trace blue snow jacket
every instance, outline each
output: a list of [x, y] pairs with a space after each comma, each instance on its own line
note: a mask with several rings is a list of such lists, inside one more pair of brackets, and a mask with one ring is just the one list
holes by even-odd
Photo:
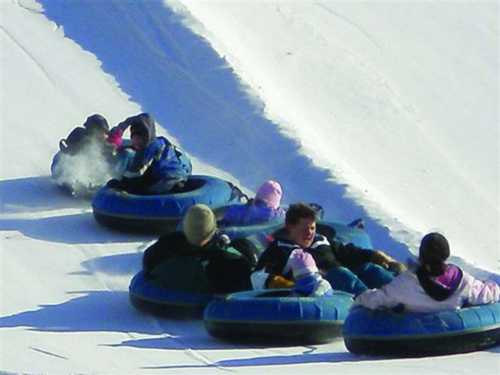
[[142, 150], [135, 151], [130, 157], [128, 162], [119, 187], [132, 193], [141, 194], [159, 194], [166, 193], [179, 184], [185, 182], [191, 174], [192, 170], [191, 162], [188, 156], [164, 137], [156, 137], [155, 123], [152, 117], [148, 113], [143, 113], [136, 116], [130, 117], [124, 122], [130, 127], [131, 134], [140, 133], [147, 136], [147, 146]]

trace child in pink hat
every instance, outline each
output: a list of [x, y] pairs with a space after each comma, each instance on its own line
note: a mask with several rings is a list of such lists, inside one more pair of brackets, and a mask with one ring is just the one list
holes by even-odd
[[268, 180], [261, 185], [258, 190], [255, 197], [255, 201], [262, 202], [268, 207], [275, 210], [279, 208], [281, 201], [283, 195], [281, 185], [277, 182], [272, 180]]
[[281, 220], [284, 221], [285, 213], [284, 209], [280, 207], [283, 192], [280, 184], [273, 180], [268, 180], [261, 185], [257, 191], [255, 198], [250, 200], [246, 205], [233, 205], [228, 207], [225, 211], [223, 219], [218, 223], [222, 226], [234, 226], [251, 225]]

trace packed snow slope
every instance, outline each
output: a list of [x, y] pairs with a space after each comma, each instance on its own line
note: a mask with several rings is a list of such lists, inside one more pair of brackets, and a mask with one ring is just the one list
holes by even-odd
[[454, 252], [471, 262], [498, 272], [500, 248], [499, 18], [498, 2], [401, 2], [393, 1], [371, 3], [318, 1], [288, 2], [203, 2], [186, 0], [177, 8], [187, 14], [188, 24], [201, 35], [205, 36], [266, 105], [265, 114], [301, 144], [301, 152], [311, 157], [316, 165], [330, 170], [337, 182], [347, 184], [347, 193], [374, 217], [391, 229], [391, 235], [415, 249], [422, 234], [433, 228], [445, 232], [454, 245]]
[[251, 192], [266, 178], [276, 178], [284, 184], [286, 203], [302, 200], [322, 203], [329, 218], [344, 221], [363, 216], [376, 245], [402, 260], [414, 253], [420, 234], [432, 228], [449, 235], [456, 261], [479, 276], [499, 279], [498, 40], [498, 2], [429, 3], [263, 2], [62, 1], [4, 0], [0, 2], [0, 115], [1, 120], [0, 209], [0, 371], [10, 373], [152, 373], [283, 373], [412, 374], [416, 371], [435, 374], [491, 374], [499, 372], [499, 348], [471, 354], [424, 359], [380, 359], [350, 355], [341, 341], [310, 347], [262, 347], [228, 344], [208, 337], [201, 321], [173, 321], [157, 319], [133, 310], [128, 301], [127, 284], [140, 267], [142, 250], [155, 238], [112, 232], [95, 224], [88, 203], [65, 196], [49, 181], [49, 166], [60, 139], [92, 113], [102, 113], [112, 125], [139, 111], [150, 111], [158, 120], [162, 132], [193, 155], [195, 172], [226, 177]]

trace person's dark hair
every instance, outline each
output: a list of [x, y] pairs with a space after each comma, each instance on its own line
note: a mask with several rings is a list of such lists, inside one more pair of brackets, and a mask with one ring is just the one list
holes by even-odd
[[137, 135], [140, 136], [148, 138], [148, 132], [146, 128], [139, 125], [137, 125], [131, 128], [131, 136]]
[[433, 233], [429, 233], [422, 238], [419, 251], [419, 259], [422, 266], [427, 269], [431, 276], [439, 276], [445, 271], [446, 267], [445, 261], [450, 255], [450, 250], [448, 241], [442, 234], [434, 232]]
[[88, 117], [83, 125], [85, 129], [89, 132], [89, 134], [93, 135], [101, 132], [108, 133], [109, 129], [109, 125], [107, 121], [102, 115], [98, 114], [95, 114]]
[[302, 218], [306, 218], [316, 220], [316, 211], [312, 207], [305, 203], [299, 202], [300, 203], [291, 204], [286, 212], [285, 223], [293, 225], [297, 224]]
[[151, 115], [147, 113], [141, 113], [141, 114], [131, 117], [127, 119], [129, 121], [130, 129], [131, 136], [135, 134], [140, 135], [146, 137], [151, 142], [155, 137], [156, 139], [155, 121]]

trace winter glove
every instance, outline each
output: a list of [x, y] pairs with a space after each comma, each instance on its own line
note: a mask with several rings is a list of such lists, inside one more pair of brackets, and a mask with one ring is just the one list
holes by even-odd
[[294, 282], [282, 276], [278, 275], [270, 275], [267, 280], [266, 284], [267, 288], [271, 289], [275, 289], [291, 288], [294, 286]]
[[381, 251], [377, 250], [372, 254], [371, 261], [372, 262], [381, 266], [387, 269], [388, 269], [390, 263], [395, 261], [393, 258]]
[[381, 251], [374, 251], [373, 256], [372, 254], [371, 260], [372, 262], [398, 274], [406, 270], [406, 267], [401, 263], [400, 263], [388, 255]]
[[381, 266], [385, 268], [388, 268], [388, 264], [393, 261], [394, 261], [394, 259], [383, 252], [377, 250], [372, 254], [371, 261], [372, 262]]
[[245, 238], [238, 238], [231, 242], [231, 245], [237, 250], [246, 258], [250, 265], [252, 269], [255, 267], [258, 261], [258, 250], [254, 243], [252, 243], [249, 239]]
[[397, 274], [399, 274], [407, 270], [407, 267], [402, 263], [395, 261], [393, 261], [389, 263], [388, 268], [389, 270]]

